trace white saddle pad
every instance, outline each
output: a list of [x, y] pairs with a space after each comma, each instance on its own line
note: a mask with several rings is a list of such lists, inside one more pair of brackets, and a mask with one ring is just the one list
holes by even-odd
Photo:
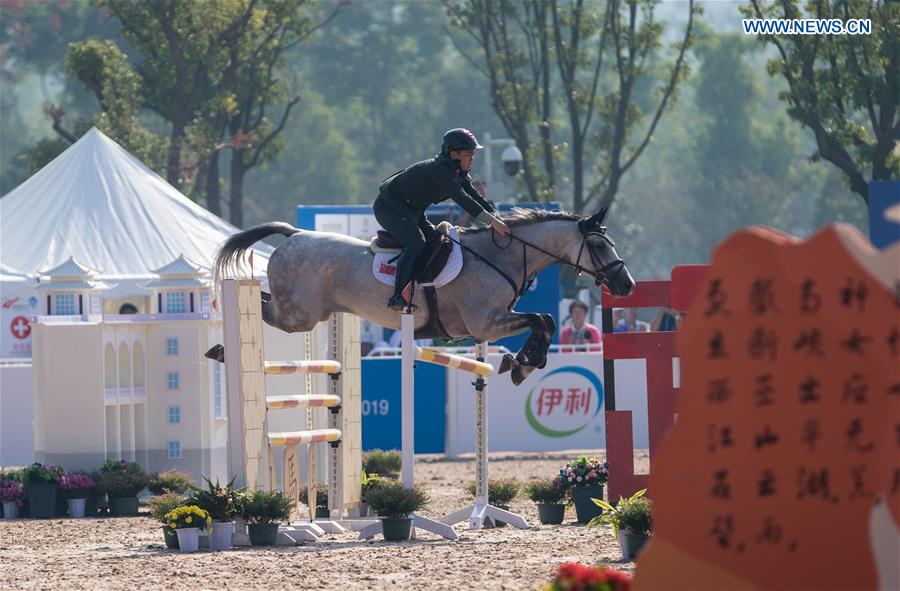
[[[420, 286], [433, 286], [439, 288], [447, 284], [457, 277], [462, 268], [463, 262], [462, 250], [458, 243], [458, 232], [456, 226], [449, 229], [449, 235], [453, 240], [451, 253], [446, 264], [433, 283], [421, 283]], [[379, 252], [374, 254], [373, 263], [373, 276], [384, 285], [394, 286], [397, 267], [397, 262], [390, 263], [389, 261], [397, 256], [397, 252]]]

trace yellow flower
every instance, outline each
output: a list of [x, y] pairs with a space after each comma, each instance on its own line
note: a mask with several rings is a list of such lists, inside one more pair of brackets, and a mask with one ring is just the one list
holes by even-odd
[[191, 516], [187, 516], [185, 520], [186, 522], [187, 523], [191, 523], [193, 518]]
[[177, 522], [173, 521], [169, 523], [169, 527], [173, 529], [175, 529], [177, 526]]

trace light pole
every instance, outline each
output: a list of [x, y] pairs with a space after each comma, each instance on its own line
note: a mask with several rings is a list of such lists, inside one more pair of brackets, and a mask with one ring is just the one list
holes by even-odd
[[[513, 139], [503, 138], [494, 139], [488, 131], [483, 134], [485, 150], [485, 181], [487, 188], [488, 196], [493, 196], [493, 201], [502, 201], [496, 197], [506, 198], [505, 187], [502, 181], [498, 182], [494, 186], [492, 166], [491, 146], [505, 146], [500, 158], [503, 163], [505, 172], [510, 176], [515, 176], [519, 172], [523, 158], [522, 154]], [[499, 189], [495, 194], [494, 189], [499, 187]]]

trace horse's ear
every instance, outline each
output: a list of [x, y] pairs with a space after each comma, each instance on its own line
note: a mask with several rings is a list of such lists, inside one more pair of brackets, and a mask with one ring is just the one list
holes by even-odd
[[607, 212], [607, 208], [605, 207], [597, 213], [588, 218], [581, 221], [579, 225], [583, 233], [593, 231], [595, 231], [601, 227]]

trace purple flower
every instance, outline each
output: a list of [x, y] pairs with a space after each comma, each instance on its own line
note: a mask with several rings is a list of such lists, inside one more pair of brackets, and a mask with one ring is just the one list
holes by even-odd
[[96, 483], [88, 476], [86, 474], [74, 473], [75, 474], [70, 474], [65, 477], [60, 484], [60, 487], [65, 490], [77, 490], [94, 488]]

